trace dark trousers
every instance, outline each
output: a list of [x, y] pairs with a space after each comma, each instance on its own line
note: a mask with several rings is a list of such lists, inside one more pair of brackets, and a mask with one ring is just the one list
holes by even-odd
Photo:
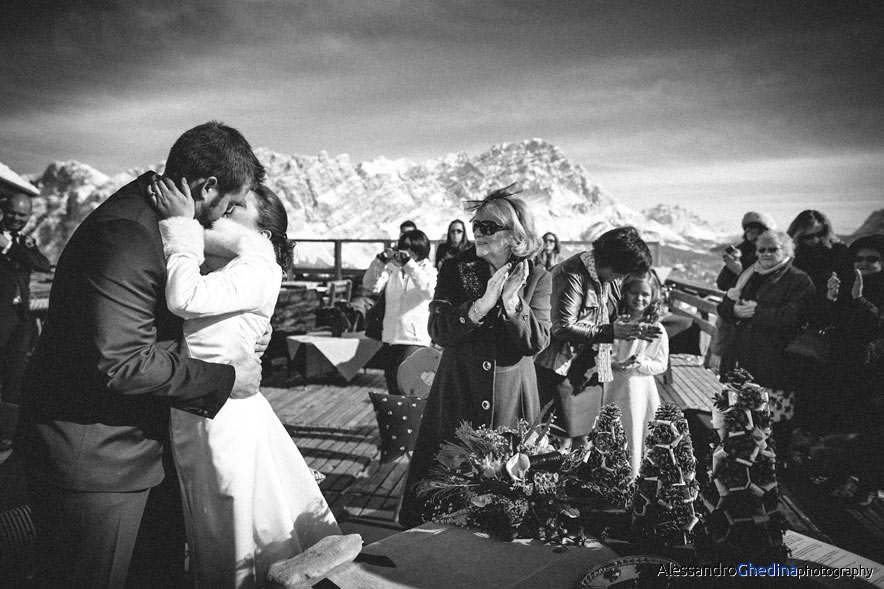
[[399, 395], [403, 394], [398, 385], [398, 368], [406, 358], [416, 351], [424, 347], [419, 345], [393, 344], [389, 344], [385, 343], [383, 352], [384, 356], [384, 370], [387, 387], [389, 394], [394, 394]]
[[36, 329], [33, 320], [29, 318], [24, 319], [15, 315], [11, 316], [5, 315], [0, 318], [0, 398], [4, 402], [19, 405], [20, 401], [22, 381], [29, 352], [33, 343]]
[[40, 556], [34, 587], [47, 588], [181, 588], [185, 587], [183, 517], [177, 478], [172, 476], [156, 487], [147, 490], [123, 493], [76, 492], [38, 483], [30, 485], [30, 500], [37, 537], [37, 552]]

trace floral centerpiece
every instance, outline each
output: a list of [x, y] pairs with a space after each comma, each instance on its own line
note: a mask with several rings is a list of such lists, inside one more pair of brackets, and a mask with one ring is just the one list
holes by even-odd
[[630, 473], [628, 463], [617, 454], [626, 446], [618, 413], [614, 415], [610, 410], [599, 424], [604, 428], [590, 435], [592, 442], [588, 448], [559, 451], [549, 436], [550, 422], [530, 424], [523, 420], [514, 428], [475, 428], [463, 422], [455, 433], [455, 440], [442, 446], [436, 456], [438, 464], [418, 486], [415, 493], [425, 501], [434, 521], [480, 529], [500, 539], [528, 538], [564, 543], [582, 543], [586, 540], [580, 506], [583, 501], [595, 497], [623, 507], [629, 496]]
[[698, 520], [694, 508], [694, 502], [698, 495], [699, 485], [696, 479], [696, 461], [687, 422], [680, 408], [672, 404], [662, 404], [655, 414], [655, 419], [649, 422], [650, 430], [646, 440], [647, 450], [642, 460], [636, 485], [633, 503], [633, 527], [638, 537], [648, 543], [671, 547], [684, 545], [690, 541], [693, 528]]
[[778, 508], [778, 493], [775, 468], [776, 457], [770, 445], [771, 422], [767, 389], [753, 382], [750, 374], [744, 370], [735, 370], [728, 373], [723, 390], [714, 396], [713, 413], [713, 426], [717, 431], [719, 442], [712, 455], [709, 484], [702, 491], [702, 502], [707, 512], [703, 518], [702, 532], [698, 538], [697, 555], [700, 560], [711, 562], [781, 562], [787, 554], [784, 542], [785, 520]]

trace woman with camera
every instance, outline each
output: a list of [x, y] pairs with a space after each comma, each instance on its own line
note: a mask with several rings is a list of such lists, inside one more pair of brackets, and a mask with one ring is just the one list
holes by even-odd
[[428, 398], [406, 484], [406, 495], [399, 521], [406, 527], [417, 525], [432, 516], [421, 499], [414, 494], [414, 488], [435, 464], [435, 455], [441, 445], [454, 439], [455, 430], [464, 420], [476, 427], [516, 426], [519, 419], [534, 420], [540, 411], [533, 357], [549, 343], [550, 274], [529, 260], [539, 247], [534, 220], [524, 201], [513, 197], [512, 185], [489, 193], [484, 200], [467, 202], [467, 209], [476, 213], [471, 221], [477, 247], [443, 263], [436, 291], [430, 307], [430, 332], [434, 342], [443, 347], [443, 354]]
[[430, 243], [425, 233], [416, 229], [405, 232], [400, 236], [395, 250], [388, 248], [376, 256], [363, 277], [363, 285], [376, 293], [384, 292], [384, 316], [381, 340], [384, 344], [385, 377], [389, 394], [402, 394], [398, 386], [397, 375], [399, 365], [409, 356], [421, 347], [429, 347], [431, 343], [428, 330], [429, 306], [436, 285], [437, 271], [429, 259]]

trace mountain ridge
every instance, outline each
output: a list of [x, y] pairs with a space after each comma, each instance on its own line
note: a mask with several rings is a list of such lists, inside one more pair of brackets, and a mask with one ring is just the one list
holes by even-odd
[[[704, 250], [724, 237], [698, 216], [677, 205], [659, 205], [641, 214], [625, 205], [594, 182], [585, 167], [567, 158], [557, 146], [538, 138], [497, 144], [479, 154], [451, 153], [419, 163], [405, 158], [391, 160], [382, 156], [354, 164], [348, 154], [287, 155], [260, 147], [254, 151], [267, 170], [267, 184], [282, 197], [289, 217], [289, 236], [296, 239], [396, 238], [400, 222], [410, 218], [435, 241], [443, 237], [450, 219], [468, 220], [470, 215], [463, 210], [463, 201], [481, 199], [488, 191], [516, 182], [523, 188], [519, 195], [533, 208], [539, 232], [553, 231], [563, 240], [590, 241], [612, 226], [635, 225], [649, 241], [657, 241], [677, 248]], [[41, 175], [34, 175], [31, 180], [41, 191], [34, 201], [36, 235], [51, 259], [55, 260], [76, 226], [109, 195], [148, 169], [162, 172], [163, 164], [134, 168], [111, 177], [82, 162], [68, 161], [51, 163]]]

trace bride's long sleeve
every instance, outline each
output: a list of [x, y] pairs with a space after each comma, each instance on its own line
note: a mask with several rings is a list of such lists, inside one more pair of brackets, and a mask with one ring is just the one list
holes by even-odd
[[[161, 221], [160, 226], [167, 266], [166, 299], [170, 311], [186, 319], [240, 312], [261, 310], [270, 296], [275, 297], [278, 292], [268, 292], [267, 285], [282, 278], [270, 241], [252, 230], [225, 219], [217, 220], [213, 229], [205, 231], [196, 220], [178, 217]], [[220, 269], [201, 276], [200, 269], [206, 250], [211, 254], [225, 254], [233, 259]]]

